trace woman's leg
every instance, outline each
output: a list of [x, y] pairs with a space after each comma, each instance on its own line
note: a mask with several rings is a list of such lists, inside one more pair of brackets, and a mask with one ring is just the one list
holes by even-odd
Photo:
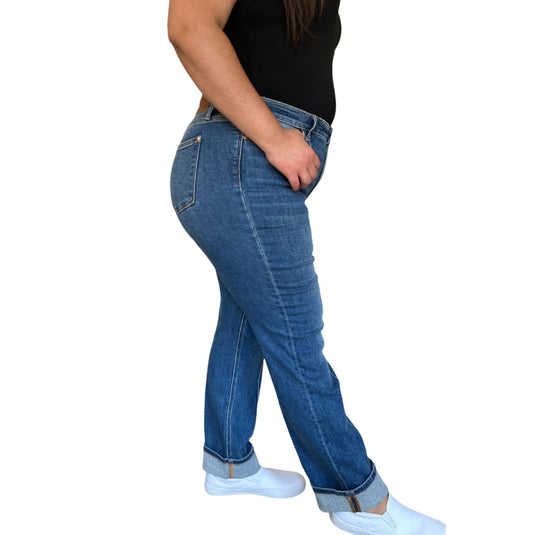
[[[263, 365], [263, 355], [246, 317], [218, 275], [221, 298], [218, 321], [211, 349], [208, 366], [205, 399], [205, 445], [204, 466], [206, 470], [220, 477], [242, 477], [250, 475], [259, 468], [250, 439], [255, 427], [257, 404]], [[214, 463], [214, 456], [220, 461]]]
[[[344, 511], [366, 510], [380, 503], [386, 497], [387, 489], [367, 455], [361, 436], [345, 413], [337, 377], [323, 354], [322, 319], [322, 303], [312, 250], [312, 238], [304, 190], [293, 192], [286, 178], [269, 163], [260, 149], [227, 121], [216, 117], [190, 125], [184, 136], [185, 147], [196, 148], [175, 158], [173, 201], [182, 225], [211, 261], [224, 285], [242, 310], [265, 358], [291, 438], [315, 492], [320, 508], [325, 511]], [[312, 145], [324, 163], [327, 150], [324, 136], [311, 135]], [[217, 452], [218, 456], [212, 455], [213, 467], [228, 464], [224, 452]], [[194, 201], [182, 205], [185, 191], [194, 189]]]

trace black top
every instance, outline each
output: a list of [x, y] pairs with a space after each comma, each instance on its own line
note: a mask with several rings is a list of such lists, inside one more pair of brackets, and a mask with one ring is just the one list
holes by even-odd
[[323, 12], [315, 17], [309, 29], [310, 34], [306, 33], [294, 52], [286, 36], [286, 20], [283, 0], [237, 0], [226, 24], [224, 30], [230, 40], [247, 75], [255, 88], [260, 95], [287, 103], [314, 114], [324, 119], [330, 124], [335, 116], [336, 104], [332, 73], [332, 62], [335, 49], [340, 39], [341, 31], [341, 23], [338, 11], [340, 0], [326, 0]]

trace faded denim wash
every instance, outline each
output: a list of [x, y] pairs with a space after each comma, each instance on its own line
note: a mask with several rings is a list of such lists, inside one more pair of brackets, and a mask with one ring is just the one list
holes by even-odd
[[197, 113], [188, 125], [178, 146], [172, 167], [170, 184], [172, 203], [181, 225], [214, 265], [221, 293], [219, 316], [209, 358], [205, 399], [205, 435], [203, 467], [207, 472], [226, 478], [239, 478], [254, 474], [261, 467], [250, 440], [255, 426], [257, 404], [264, 360], [271, 376], [287, 428], [322, 511], [364, 511], [380, 503], [389, 492], [367, 453], [361, 436], [345, 413], [337, 376], [323, 354], [324, 345], [321, 295], [314, 263], [312, 236], [306, 200], [323, 176], [332, 129], [325, 120], [301, 109], [273, 99], [262, 97], [284, 128], [298, 128], [320, 159], [321, 165], [315, 180], [305, 188], [294, 192], [285, 176], [269, 163], [263, 151], [210, 104], [206, 112]]

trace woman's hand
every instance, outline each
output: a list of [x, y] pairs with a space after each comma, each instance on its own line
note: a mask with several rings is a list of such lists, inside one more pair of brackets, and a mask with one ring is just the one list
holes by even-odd
[[293, 191], [306, 187], [316, 178], [318, 170], [321, 164], [320, 159], [312, 148], [305, 140], [301, 131], [296, 128], [286, 129], [281, 127], [281, 130], [276, 139], [264, 150], [267, 160], [286, 177], [290, 184]]

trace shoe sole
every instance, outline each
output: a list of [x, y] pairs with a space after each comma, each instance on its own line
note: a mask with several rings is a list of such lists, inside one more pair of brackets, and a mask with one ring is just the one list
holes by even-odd
[[232, 488], [216, 486], [205, 482], [205, 489], [208, 494], [218, 496], [231, 495], [250, 494], [273, 498], [288, 498], [296, 496], [302, 493], [306, 486], [301, 484], [283, 489], [264, 489], [262, 488], [258, 489]]
[[351, 525], [341, 520], [336, 516], [332, 513], [328, 513], [333, 524], [337, 527], [347, 532], [351, 533], [355, 535], [375, 535], [374, 533]]

